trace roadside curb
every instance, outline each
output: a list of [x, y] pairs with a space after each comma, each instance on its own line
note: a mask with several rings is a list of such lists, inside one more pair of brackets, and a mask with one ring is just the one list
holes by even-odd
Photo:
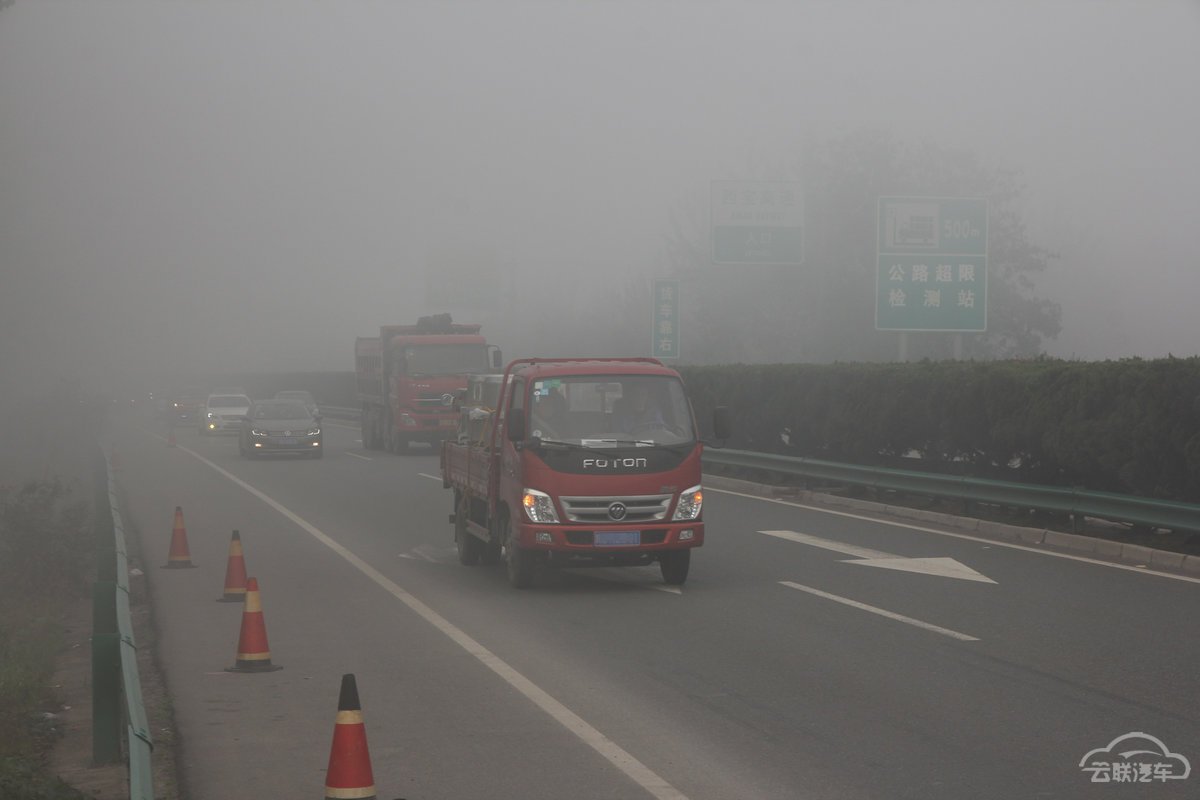
[[793, 501], [837, 510], [852, 510], [917, 522], [935, 523], [952, 529], [974, 533], [982, 538], [1040, 546], [1050, 549], [1071, 551], [1117, 562], [1125, 562], [1167, 571], [1200, 574], [1200, 555], [1191, 555], [1090, 536], [957, 516], [949, 514], [821, 493], [792, 487], [779, 487], [705, 473], [704, 482], [706, 486], [773, 499]]

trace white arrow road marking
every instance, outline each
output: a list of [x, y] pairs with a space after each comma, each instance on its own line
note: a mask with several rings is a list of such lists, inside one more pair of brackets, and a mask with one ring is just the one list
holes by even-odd
[[956, 560], [948, 557], [922, 558], [907, 558], [888, 553], [787, 530], [765, 531], [758, 532], [774, 537], [854, 556], [858, 559], [844, 562], [861, 565], [995, 584], [996, 582]]
[[872, 613], [962, 641], [979, 641], [979, 638], [928, 623], [903, 615], [819, 590], [814, 588], [788, 581], [779, 581], [781, 585], [805, 592]]
[[867, 559], [844, 562], [858, 565], [884, 568], [994, 584], [997, 583], [954, 559], [946, 557], [924, 558], [912, 558], [890, 557], [881, 559]]

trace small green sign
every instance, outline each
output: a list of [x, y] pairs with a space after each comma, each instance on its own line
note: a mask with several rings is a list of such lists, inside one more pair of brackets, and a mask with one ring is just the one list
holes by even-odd
[[678, 359], [680, 350], [679, 335], [679, 313], [678, 295], [679, 281], [671, 279], [654, 280], [653, 293], [653, 308], [651, 352], [655, 358]]

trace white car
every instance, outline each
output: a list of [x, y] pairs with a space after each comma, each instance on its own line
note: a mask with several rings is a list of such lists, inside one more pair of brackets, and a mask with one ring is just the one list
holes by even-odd
[[244, 394], [231, 394], [215, 393], [209, 395], [202, 410], [199, 431], [201, 435], [227, 432], [238, 433], [243, 418], [248, 412], [251, 402], [250, 398]]

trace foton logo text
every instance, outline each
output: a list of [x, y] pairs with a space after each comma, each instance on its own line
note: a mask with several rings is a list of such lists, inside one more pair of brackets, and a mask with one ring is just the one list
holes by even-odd
[[645, 458], [637, 458], [631, 457], [629, 458], [603, 459], [599, 458], [587, 458], [583, 460], [583, 467], [586, 469], [610, 469], [633, 468], [646, 468], [649, 461]]

